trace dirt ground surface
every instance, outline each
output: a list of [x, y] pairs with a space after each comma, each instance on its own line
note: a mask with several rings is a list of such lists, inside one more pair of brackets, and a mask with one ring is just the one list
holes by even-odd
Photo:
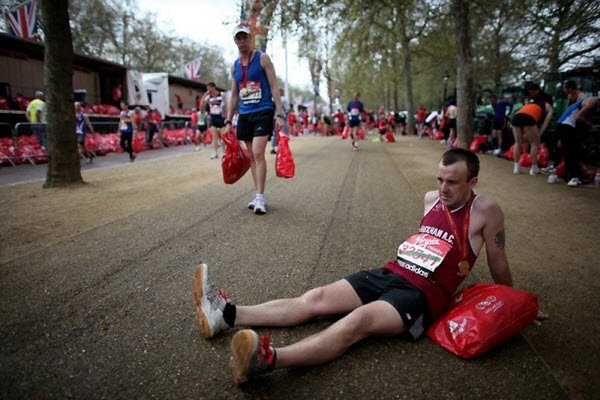
[[[0, 398], [84, 398], [321, 399], [472, 398], [593, 399], [600, 393], [599, 307], [598, 258], [600, 231], [600, 190], [591, 187], [569, 188], [562, 184], [548, 185], [544, 176], [513, 175], [508, 161], [484, 154], [477, 192], [495, 197], [506, 213], [507, 250], [516, 287], [537, 293], [542, 308], [552, 317], [540, 327], [530, 326], [520, 335], [487, 354], [472, 360], [459, 359], [425, 338], [413, 344], [394, 338], [373, 338], [361, 342], [336, 361], [315, 368], [279, 370], [238, 387], [233, 383], [228, 365], [231, 332], [206, 341], [198, 333], [190, 290], [195, 267], [201, 260], [211, 266], [212, 281], [226, 289], [236, 304], [251, 304], [281, 297], [296, 296], [313, 287], [329, 283], [357, 270], [376, 267], [394, 258], [399, 242], [416, 231], [422, 212], [423, 193], [435, 188], [437, 163], [445, 147], [440, 143], [403, 137], [393, 144], [362, 142], [360, 152], [351, 152], [349, 143], [338, 138], [302, 137], [290, 141], [296, 162], [296, 178], [285, 180], [273, 176], [273, 155], [268, 155], [267, 214], [259, 217], [245, 208], [253, 193], [250, 175], [233, 185], [223, 185], [219, 163], [188, 146], [166, 157], [117, 163], [109, 168], [83, 169], [85, 185], [67, 189], [42, 189], [42, 181], [0, 186]], [[259, 329], [272, 337], [275, 345], [290, 344], [331, 324], [331, 319], [322, 319], [291, 329]], [[465, 284], [490, 280], [484, 253]], [[19, 168], [2, 168], [0, 174], [13, 174]]]

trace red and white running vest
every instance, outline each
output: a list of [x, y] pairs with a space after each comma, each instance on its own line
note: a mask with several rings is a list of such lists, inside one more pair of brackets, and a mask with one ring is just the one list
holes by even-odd
[[[422, 218], [418, 234], [413, 235], [399, 246], [397, 261], [387, 263], [383, 268], [400, 275], [415, 287], [423, 292], [428, 302], [431, 317], [435, 320], [443, 314], [447, 307], [451, 296], [465, 278], [466, 274], [461, 274], [458, 265], [462, 258], [457, 245], [453, 230], [445, 214], [442, 204], [438, 198], [433, 207]], [[460, 233], [462, 231], [467, 213], [470, 213], [473, 202], [477, 197], [473, 192], [468, 202], [463, 206], [451, 212], [456, 227]], [[477, 258], [470, 244], [467, 242], [469, 270], [471, 270]]]

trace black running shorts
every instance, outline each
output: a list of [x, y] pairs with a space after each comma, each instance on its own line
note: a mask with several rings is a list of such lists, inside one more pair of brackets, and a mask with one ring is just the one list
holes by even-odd
[[259, 111], [254, 113], [240, 114], [238, 118], [236, 138], [239, 140], [250, 142], [254, 137], [267, 136], [272, 137], [274, 126], [274, 110], [269, 109], [267, 110]]
[[224, 127], [225, 121], [222, 115], [218, 114], [211, 114], [210, 117], [209, 122], [210, 120], [210, 126], [216, 128], [220, 128]]
[[512, 126], [519, 127], [534, 126], [538, 125], [534, 118], [527, 114], [521, 113], [517, 113], [513, 119], [512, 124]]
[[422, 292], [414, 287], [401, 276], [387, 270], [380, 268], [370, 270], [357, 272], [345, 278], [354, 289], [364, 305], [377, 300], [382, 300], [388, 302], [397, 310], [401, 317], [407, 330], [401, 335], [408, 340], [417, 340], [424, 334], [427, 328], [431, 323], [426, 299]]
[[355, 127], [359, 127], [361, 122], [360, 120], [349, 120], [349, 126], [350, 128]]

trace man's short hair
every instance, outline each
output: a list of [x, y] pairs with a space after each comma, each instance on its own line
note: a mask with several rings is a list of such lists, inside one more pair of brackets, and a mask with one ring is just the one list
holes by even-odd
[[441, 161], [442, 165], [447, 166], [454, 164], [457, 162], [464, 161], [466, 164], [468, 173], [467, 180], [471, 179], [478, 176], [479, 171], [480, 167], [479, 160], [476, 154], [468, 150], [460, 148], [455, 148], [447, 151], [442, 155]]
[[571, 90], [575, 90], [577, 89], [577, 85], [575, 81], [571, 80], [569, 80], [565, 82], [564, 87]]
[[536, 83], [532, 83], [528, 86], [528, 90], [533, 90], [540, 91], [540, 85]]
[[206, 85], [209, 87], [215, 87], [216, 89], [216, 84], [214, 82], [210, 82]]
[[40, 97], [44, 96], [44, 92], [39, 90], [35, 92], [35, 97]]

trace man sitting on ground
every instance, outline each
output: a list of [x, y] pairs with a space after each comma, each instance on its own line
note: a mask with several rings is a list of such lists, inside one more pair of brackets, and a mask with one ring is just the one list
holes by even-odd
[[[400, 335], [411, 341], [421, 337], [431, 323], [445, 312], [452, 295], [473, 267], [481, 249], [485, 245], [488, 264], [492, 277], [496, 283], [512, 286], [512, 279], [505, 251], [504, 214], [495, 200], [487, 196], [477, 195], [472, 191], [478, 181], [479, 161], [475, 153], [462, 149], [451, 149], [442, 155], [437, 174], [438, 188], [426, 194], [424, 200], [424, 214], [418, 232], [399, 246], [396, 261], [389, 262], [381, 268], [358, 272], [331, 284], [311, 290], [297, 298], [276, 300], [253, 306], [235, 306], [209, 282], [207, 265], [201, 263], [197, 268], [193, 288], [198, 324], [203, 336], [207, 339], [231, 327], [285, 327], [298, 325], [320, 316], [347, 314], [325, 330], [288, 346], [277, 348], [271, 346], [269, 338], [249, 329], [241, 330], [234, 335], [231, 346], [231, 365], [235, 381], [240, 384], [250, 376], [279, 368], [299, 367], [322, 364], [341, 356], [355, 343], [370, 336]], [[548, 317], [540, 312], [539, 319]]]

